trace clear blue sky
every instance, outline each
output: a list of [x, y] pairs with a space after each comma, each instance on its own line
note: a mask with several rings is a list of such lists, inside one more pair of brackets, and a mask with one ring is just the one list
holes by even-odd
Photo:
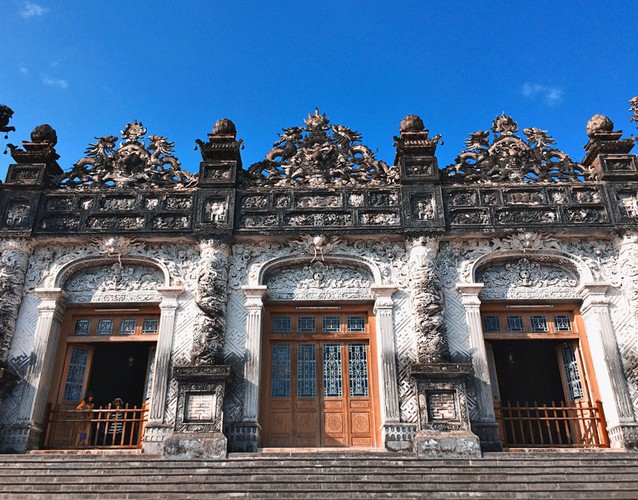
[[[530, 2], [526, 1], [479, 2], [375, 1], [160, 1], [0, 0], [0, 103], [13, 107], [15, 132], [8, 141], [19, 144], [39, 123], [48, 123], [58, 130], [60, 165], [67, 171], [95, 136], [118, 135], [129, 120], [142, 120], [149, 134], [164, 135], [175, 142], [176, 154], [186, 170], [196, 171], [201, 156], [193, 150], [195, 138], [205, 139], [217, 118], [231, 117], [245, 142], [244, 165], [263, 159], [282, 128], [299, 125], [316, 106], [336, 123], [356, 129], [381, 160], [393, 162], [392, 139], [404, 114], [420, 114], [433, 135], [441, 132], [445, 143], [438, 152], [440, 166], [453, 162], [469, 132], [488, 129], [494, 116], [503, 111], [517, 119], [519, 126], [545, 128], [574, 160], [582, 160], [586, 121], [595, 113], [607, 114], [627, 136], [637, 131], [629, 122], [628, 99], [638, 94], [638, 38], [636, 26], [637, 1]], [[3, 180], [11, 157], [0, 155], [0, 176]]]

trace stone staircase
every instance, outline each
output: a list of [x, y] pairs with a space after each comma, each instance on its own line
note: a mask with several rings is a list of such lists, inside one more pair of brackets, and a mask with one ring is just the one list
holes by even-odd
[[17, 499], [70, 498], [139, 499], [294, 498], [357, 499], [362, 498], [430, 498], [435, 499], [470, 498], [509, 499], [513, 498], [576, 499], [638, 499], [638, 454], [603, 452], [555, 453], [491, 453], [480, 459], [417, 459], [413, 456], [378, 452], [332, 453], [289, 453], [233, 454], [223, 461], [189, 460], [173, 460], [143, 455], [65, 454], [0, 455], [0, 498]]

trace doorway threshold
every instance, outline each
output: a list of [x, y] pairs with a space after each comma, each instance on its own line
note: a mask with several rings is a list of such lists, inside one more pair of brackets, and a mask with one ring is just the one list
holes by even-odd
[[337, 447], [315, 447], [311, 448], [260, 448], [258, 453], [267, 454], [302, 454], [312, 453], [323, 454], [321, 453], [329, 454], [333, 454], [337, 453], [342, 454], [381, 453], [384, 453], [388, 451], [383, 448], [371, 448]]

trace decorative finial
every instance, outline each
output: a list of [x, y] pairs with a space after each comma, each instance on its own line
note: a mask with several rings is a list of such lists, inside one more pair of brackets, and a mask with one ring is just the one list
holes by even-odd
[[410, 114], [404, 117], [400, 125], [400, 133], [409, 132], [422, 132], [425, 128], [423, 120], [417, 115]]
[[236, 128], [234, 124], [230, 119], [226, 118], [222, 118], [215, 123], [213, 129], [213, 135], [218, 136], [225, 136], [235, 138], [237, 133]]
[[599, 114], [595, 114], [588, 122], [586, 128], [586, 132], [589, 137], [592, 137], [599, 134], [603, 134], [613, 132], [614, 123], [606, 116]]
[[638, 122], [638, 96], [635, 96], [629, 101], [630, 105], [630, 109], [634, 114], [630, 119], [630, 121], [634, 122]]

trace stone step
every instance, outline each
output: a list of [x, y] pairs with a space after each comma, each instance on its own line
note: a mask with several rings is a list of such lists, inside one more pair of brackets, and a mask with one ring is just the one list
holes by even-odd
[[365, 498], [492, 498], [629, 499], [638, 500], [638, 453], [548, 453], [490, 454], [480, 459], [417, 459], [412, 455], [378, 453], [363, 453], [235, 454], [225, 460], [168, 460], [157, 456], [64, 454], [0, 455], [0, 498], [56, 498], [176, 498], [329, 498], [335, 500]]

